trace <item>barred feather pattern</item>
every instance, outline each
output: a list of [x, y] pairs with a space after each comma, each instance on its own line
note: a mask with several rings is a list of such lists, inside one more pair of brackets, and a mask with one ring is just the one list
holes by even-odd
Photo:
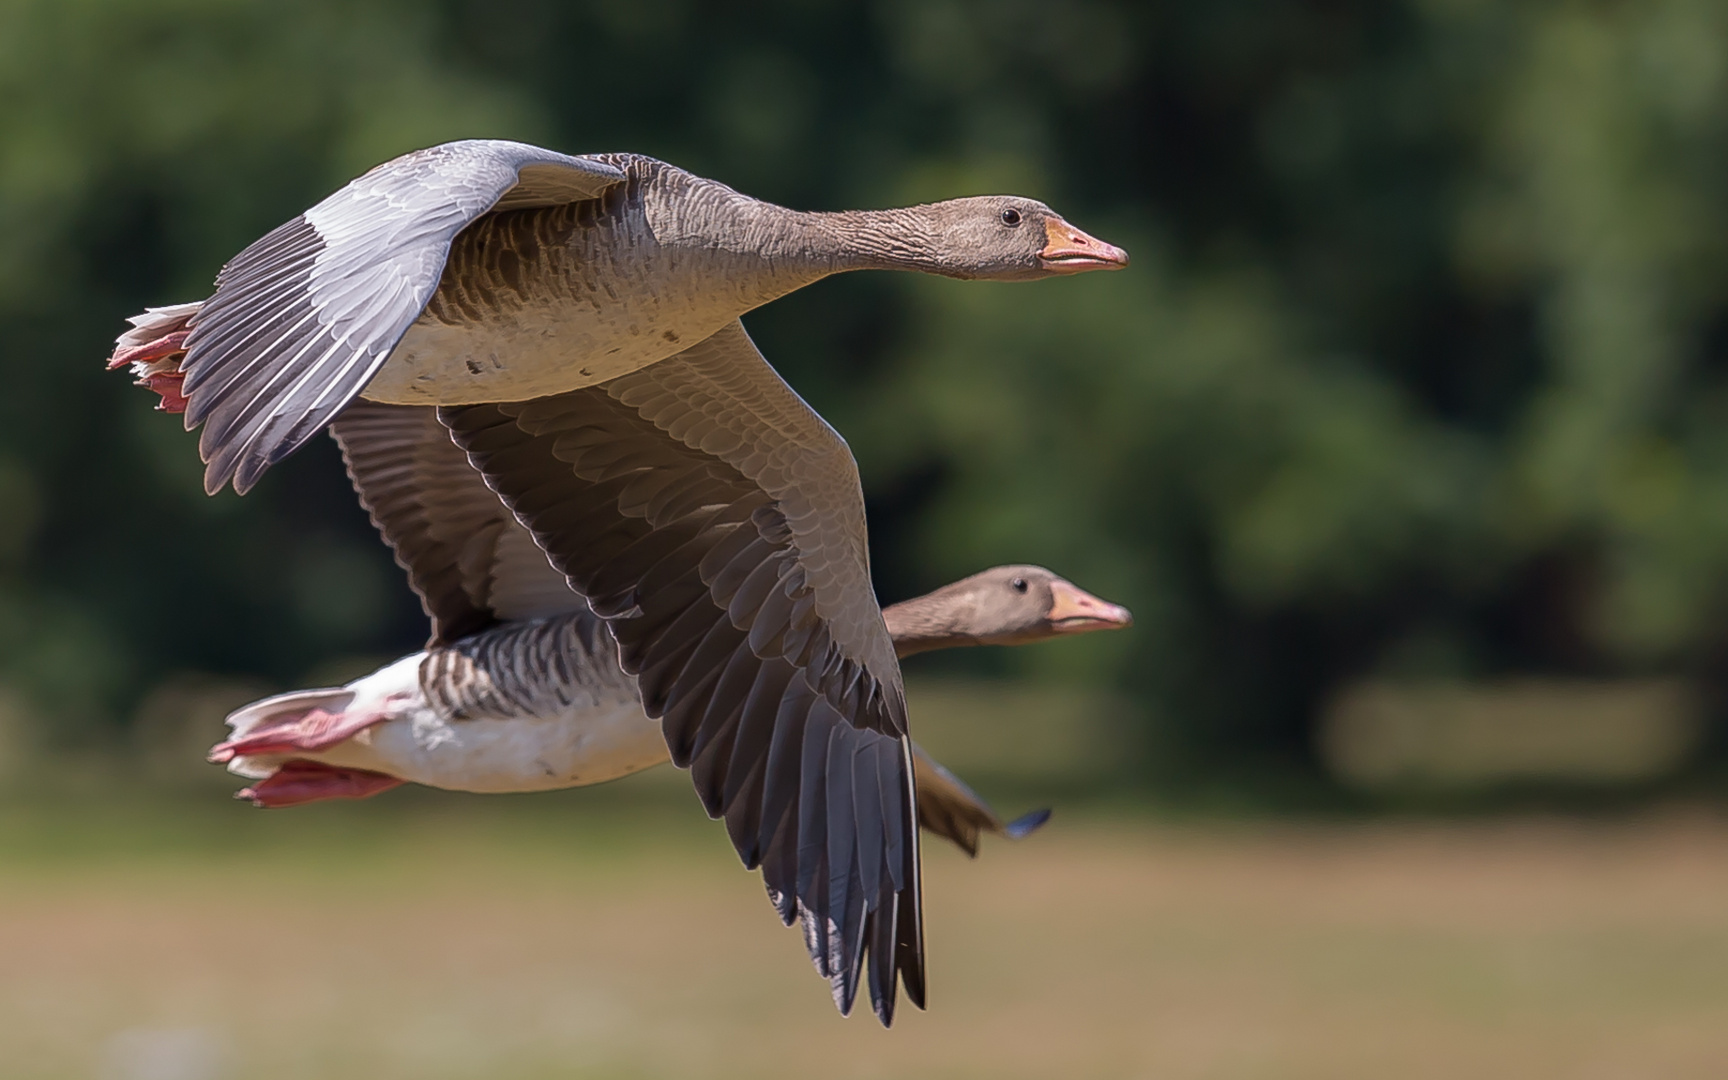
[[453, 645], [430, 650], [421, 666], [420, 682], [429, 705], [452, 719], [461, 720], [551, 714], [576, 708], [597, 707], [617, 701], [637, 701], [636, 680], [621, 669], [616, 641], [603, 621], [588, 612], [502, 625], [468, 637]]

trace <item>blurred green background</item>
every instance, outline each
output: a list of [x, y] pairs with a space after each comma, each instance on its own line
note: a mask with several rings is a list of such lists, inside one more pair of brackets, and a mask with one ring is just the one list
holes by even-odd
[[[416, 606], [349, 495], [331, 446], [316, 444], [245, 499], [201, 495], [191, 438], [100, 363], [126, 314], [204, 295], [224, 258], [376, 161], [446, 138], [507, 135], [570, 150], [637, 149], [796, 208], [876, 206], [991, 190], [1032, 194], [1135, 255], [1132, 272], [1023, 287], [861, 274], [818, 284], [749, 318], [765, 352], [854, 445], [866, 481], [879, 592], [895, 601], [997, 561], [1040, 561], [1137, 613], [1134, 631], [1031, 650], [931, 660], [927, 670], [1108, 689], [1124, 746], [1111, 781], [1167, 794], [1319, 798], [1352, 773], [1351, 722], [1327, 719], [1361, 689], [1433, 697], [1426, 688], [1556, 685], [1562, 722], [1570, 689], [1667, 678], [1684, 701], [1655, 720], [1666, 748], [1632, 782], [1712, 782], [1721, 769], [1728, 548], [1728, 7], [1713, 0], [1335, 3], [770, 2], [745, 17], [690, 0], [250, 3], [209, 0], [5, 0], [0, 9], [0, 618], [0, 703], [14, 747], [72, 750], [124, 743], [158, 689], [217, 676], [274, 688], [345, 675], [414, 646], [424, 632]], [[1391, 752], [1381, 777], [1429, 775], [1439, 768]]]
[[[1728, 724], [1728, 5], [1718, 0], [1396, 0], [1392, 2], [786, 1], [737, 10], [693, 1], [0, 0], [0, 1073], [32, 1078], [809, 1076], [1064, 1077], [1719, 1077], [1728, 1074]], [[420, 644], [425, 622], [321, 439], [243, 498], [202, 496], [193, 438], [102, 363], [128, 314], [205, 295], [223, 260], [376, 161], [441, 140], [487, 134], [577, 151], [635, 149], [797, 208], [873, 207], [993, 190], [1033, 195], [1135, 256], [1131, 271], [1019, 287], [864, 274], [818, 283], [747, 318], [768, 357], [850, 440], [864, 472], [878, 591], [893, 602], [996, 562], [1039, 561], [1136, 613], [1133, 630], [1027, 648], [919, 658], [907, 666], [918, 737], [1010, 812], [1054, 801], [1055, 822], [1023, 844], [988, 843], [978, 864], [927, 848], [932, 1007], [883, 1034], [865, 1017], [843, 1022], [680, 775], [666, 770], [595, 789], [505, 799], [405, 790], [368, 802], [262, 814], [224, 799], [233, 779], [201, 761], [228, 708], [269, 691], [345, 680]]]

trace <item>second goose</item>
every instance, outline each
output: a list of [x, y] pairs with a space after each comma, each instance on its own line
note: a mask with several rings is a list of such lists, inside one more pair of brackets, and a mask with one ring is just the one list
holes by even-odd
[[[604, 782], [670, 760], [660, 724], [644, 716], [634, 679], [620, 670], [612, 637], [485, 485], [429, 409], [359, 403], [332, 426], [357, 492], [433, 620], [430, 647], [345, 686], [277, 695], [242, 708], [228, 718], [232, 736], [212, 751], [212, 759], [257, 782], [240, 794], [260, 806], [279, 807], [326, 799], [367, 797], [409, 782], [478, 793], [539, 791]], [[967, 645], [1018, 644], [1130, 624], [1129, 614], [1039, 567], [1005, 565], [973, 575], [927, 596], [889, 606], [882, 613], [899, 655]], [[958, 778], [913, 747], [919, 823], [975, 854], [980, 831], [1022, 836], [1043, 814], [1006, 824]]]
[[1127, 265], [1127, 256], [1030, 199], [995, 195], [894, 210], [814, 214], [789, 211], [638, 154], [569, 156], [517, 143], [483, 140], [437, 146], [384, 164], [253, 244], [225, 266], [208, 301], [145, 313], [112, 356], [197, 428], [207, 490], [245, 489], [357, 399], [430, 406], [552, 564], [605, 622], [676, 765], [693, 767], [708, 812], [724, 819], [743, 862], [759, 869], [782, 919], [802, 924], [811, 958], [845, 1013], [863, 986], [881, 1022], [891, 1023], [899, 989], [923, 1005], [925, 969], [913, 755], [895, 646], [871, 587], [859, 474], [846, 443], [779, 378], [744, 332], [739, 315], [826, 275], [851, 269], [907, 269], [960, 278], [1017, 281]]

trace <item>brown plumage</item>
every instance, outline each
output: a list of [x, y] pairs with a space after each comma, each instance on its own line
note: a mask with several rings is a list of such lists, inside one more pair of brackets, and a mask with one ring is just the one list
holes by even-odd
[[773, 205], [651, 158], [628, 153], [573, 156], [502, 140], [465, 140], [411, 153], [379, 166], [251, 245], [221, 269], [214, 294], [188, 313], [174, 366], [152, 371], [159, 385], [176, 377], [174, 405], [200, 434], [209, 492], [230, 483], [243, 492], [271, 465], [304, 443], [358, 396], [403, 404], [454, 404], [526, 399], [593, 385], [662, 361], [723, 328], [745, 312], [832, 273], [861, 269], [915, 270], [960, 278], [1019, 280], [1126, 265], [1126, 254], [1071, 227], [1041, 202], [1012, 196], [977, 197], [891, 210], [808, 214]]
[[[474, 632], [434, 640], [406, 671], [396, 663], [345, 688], [298, 692], [242, 709], [233, 718], [236, 736], [217, 750], [241, 772], [262, 781], [248, 792], [259, 805], [279, 806], [332, 797], [366, 797], [405, 779], [461, 790], [540, 790], [602, 780], [668, 760], [660, 730], [642, 717], [634, 680], [618, 668], [617, 644], [454, 445], [431, 409], [363, 403], [349, 409], [333, 427], [356, 490], [426, 606], [435, 626], [473, 625]], [[899, 655], [947, 646], [1027, 642], [1074, 632], [1127, 625], [1126, 610], [1089, 596], [1041, 567], [1004, 565], [882, 611]], [[589, 750], [579, 773], [545, 772], [550, 754], [543, 743], [521, 774], [500, 773], [498, 763], [463, 772], [476, 750], [450, 734], [560, 716], [567, 731], [607, 724], [619, 706], [628, 706], [637, 734]], [[913, 746], [918, 824], [975, 855], [981, 832], [1019, 838], [1044, 823], [1046, 810], [1006, 823], [961, 780]], [[444, 726], [421, 733], [433, 749], [426, 759], [390, 759], [388, 727], [411, 715], [440, 718]], [[310, 746], [284, 745], [305, 728], [304, 711], [308, 703], [343, 713], [334, 743], [320, 730]], [[368, 745], [356, 748], [346, 716], [367, 701], [399, 697], [367, 724]], [[276, 749], [254, 754], [263, 731]], [[338, 764], [348, 773], [312, 768]]]
[[[847, 1011], [867, 961], [872, 1006], [889, 1023], [898, 981], [922, 1004], [924, 982], [912, 757], [896, 655], [871, 589], [857, 470], [845, 445], [768, 367], [736, 321], [745, 311], [834, 272], [870, 268], [915, 270], [959, 278], [1021, 280], [1126, 265], [1126, 257], [1030, 199], [995, 195], [890, 211], [795, 213], [636, 154], [571, 157], [516, 143], [482, 140], [440, 145], [384, 164], [257, 242], [225, 266], [209, 301], [142, 315], [110, 364], [129, 365], [201, 434], [207, 489], [246, 488], [356, 399], [433, 405], [505, 503], [612, 631], [649, 715], [661, 718], [674, 759], [689, 766], [709, 812], [723, 816], [745, 863], [759, 865], [783, 918], [802, 920], [812, 956]], [[475, 597], [507, 588], [489, 567], [483, 519], [474, 532], [424, 530], [404, 543], [455, 555], [423, 581], [440, 639], [476, 626]]]
[[945, 586], [929, 594], [884, 609], [883, 616], [900, 658], [925, 651], [967, 645], [1016, 645], [1065, 634], [1132, 625], [1128, 609], [1097, 599], [1041, 566], [998, 566]]
[[524, 404], [471, 406], [440, 411], [456, 440], [558, 568], [612, 627], [624, 669], [637, 677], [647, 715], [659, 717], [675, 764], [689, 767], [708, 813], [723, 817], [744, 864], [759, 867], [783, 921], [802, 921], [812, 957], [846, 1013], [867, 962], [870, 1000], [885, 1023], [891, 1018], [897, 980], [916, 1004], [924, 999], [917, 835], [905, 701], [894, 649], [869, 585], [857, 474], [843, 442], [775, 376], [737, 326], [646, 373]]
[[[357, 492], [432, 619], [433, 632], [420, 678], [423, 694], [454, 714], [479, 715], [498, 695], [526, 705], [549, 697], [554, 707], [569, 704], [583, 687], [611, 688], [616, 645], [598, 622], [469, 463], [430, 408], [361, 403], [346, 411], [332, 427]], [[884, 608], [883, 617], [899, 657], [949, 646], [1026, 643], [1064, 634], [1129, 625], [1126, 609], [1100, 601], [1039, 566], [1002, 566], [983, 571], [929, 594]], [[1046, 810], [1006, 823], [964, 783], [914, 745], [914, 773], [919, 824], [975, 856], [981, 832], [1022, 836], [1048, 817]], [[534, 630], [487, 633], [484, 628], [559, 615], [565, 617]], [[574, 639], [558, 637], [555, 628], [567, 622]]]

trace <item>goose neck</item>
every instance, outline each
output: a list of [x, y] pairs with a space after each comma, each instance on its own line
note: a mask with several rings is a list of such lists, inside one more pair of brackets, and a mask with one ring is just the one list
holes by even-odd
[[937, 235], [926, 216], [918, 213], [916, 208], [803, 213], [802, 231], [813, 238], [813, 245], [824, 254], [835, 272], [866, 269], [901, 270], [947, 273], [940, 255]]
[[738, 234], [743, 246], [767, 265], [799, 277], [812, 279], [835, 273], [866, 269], [889, 269], [943, 272], [933, 231], [910, 209], [827, 212], [798, 211], [756, 200], [749, 209], [746, 226]]
[[939, 592], [885, 607], [882, 614], [899, 658], [923, 652], [975, 643], [976, 638], [966, 627], [965, 613], [956, 602], [960, 598]]
[[965, 276], [947, 265], [941, 254], [938, 232], [926, 208], [816, 212], [797, 211], [743, 194], [718, 182], [663, 168], [644, 199], [651, 232], [662, 247], [706, 251], [723, 262], [713, 270], [739, 281], [759, 304], [835, 273], [864, 269], [915, 270]]

